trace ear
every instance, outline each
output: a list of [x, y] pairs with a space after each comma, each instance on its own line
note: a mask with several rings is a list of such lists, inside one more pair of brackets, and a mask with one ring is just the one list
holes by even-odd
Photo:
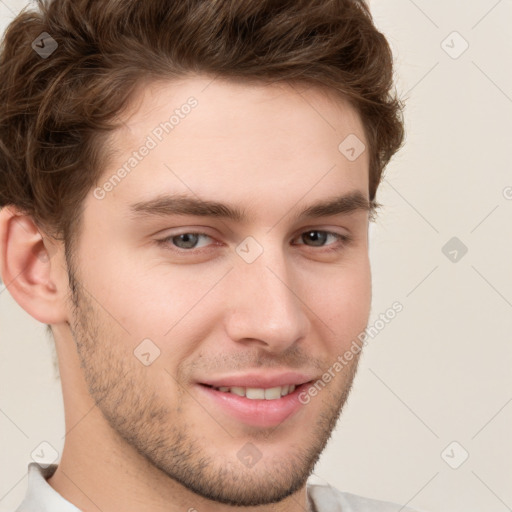
[[0, 275], [5, 285], [12, 296], [21, 307], [37, 320], [46, 324], [56, 324], [67, 321], [66, 299], [69, 286], [62, 244], [55, 242], [42, 234], [30, 216], [25, 215], [11, 205], [3, 207], [0, 211]]

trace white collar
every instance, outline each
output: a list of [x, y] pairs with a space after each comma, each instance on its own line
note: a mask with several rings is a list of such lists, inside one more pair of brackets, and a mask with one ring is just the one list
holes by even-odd
[[28, 488], [24, 500], [17, 511], [30, 512], [82, 512], [78, 508], [68, 501], [49, 485], [46, 479], [51, 477], [57, 468], [57, 464], [51, 464], [46, 467], [42, 467], [37, 463], [33, 462], [28, 464]]

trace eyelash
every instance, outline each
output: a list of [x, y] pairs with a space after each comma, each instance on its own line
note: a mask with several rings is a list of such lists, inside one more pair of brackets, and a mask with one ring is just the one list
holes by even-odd
[[[313, 229], [302, 232], [299, 236], [300, 237], [306, 234], [314, 232], [319, 233], [325, 233], [333, 236], [338, 239], [338, 244], [334, 243], [327, 246], [308, 246], [304, 243], [296, 244], [297, 245], [303, 245], [314, 248], [323, 249], [323, 252], [327, 253], [340, 251], [353, 241], [352, 237], [348, 235], [324, 230]], [[208, 250], [208, 247], [199, 248], [183, 249], [176, 247], [172, 247], [172, 240], [177, 237], [184, 235], [194, 235], [205, 236], [212, 239], [210, 236], [204, 233], [190, 231], [181, 233], [173, 234], [163, 239], [156, 240], [157, 244], [165, 249], [182, 254], [189, 253], [195, 254], [202, 252], [202, 249]]]

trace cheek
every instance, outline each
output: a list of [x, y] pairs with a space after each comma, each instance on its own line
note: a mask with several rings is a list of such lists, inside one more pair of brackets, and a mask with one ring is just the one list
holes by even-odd
[[102, 279], [89, 273], [91, 292], [102, 306], [100, 313], [107, 323], [109, 332], [124, 347], [119, 349], [127, 352], [127, 357], [131, 357], [135, 354], [150, 354], [151, 366], [157, 368], [162, 365], [167, 365], [169, 370], [173, 373], [174, 365], [190, 356], [201, 342], [208, 337], [212, 330], [212, 325], [220, 324], [219, 311], [216, 307], [215, 285], [227, 271], [222, 268], [212, 268], [207, 271], [199, 272], [191, 266], [166, 265], [161, 263], [152, 266], [136, 260], [130, 261], [127, 257], [115, 264], [117, 258], [105, 259], [102, 264], [103, 274], [109, 276], [107, 286]]
[[306, 302], [323, 321], [323, 328], [338, 340], [348, 343], [365, 329], [369, 317], [371, 305], [371, 277], [369, 263], [364, 263], [344, 268], [340, 268], [338, 272], [331, 273], [329, 278], [318, 281], [318, 286], [310, 288]]

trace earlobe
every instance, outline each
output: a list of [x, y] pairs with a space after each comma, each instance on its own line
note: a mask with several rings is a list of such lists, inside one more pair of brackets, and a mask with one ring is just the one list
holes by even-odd
[[55, 324], [67, 321], [65, 304], [67, 275], [60, 261], [58, 246], [41, 233], [30, 216], [24, 215], [10, 205], [0, 210], [0, 273], [3, 281], [11, 295], [21, 307], [37, 320], [46, 324]]

